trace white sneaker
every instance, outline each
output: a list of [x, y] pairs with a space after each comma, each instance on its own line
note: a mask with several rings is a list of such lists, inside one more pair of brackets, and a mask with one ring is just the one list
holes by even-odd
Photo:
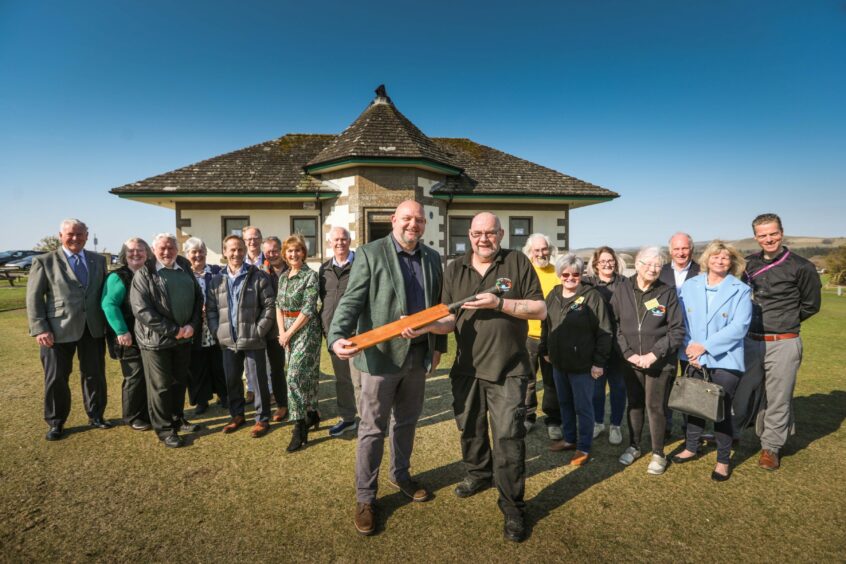
[[632, 446], [628, 446], [625, 450], [620, 457], [619, 460], [620, 463], [626, 466], [630, 465], [637, 459], [641, 456], [641, 452], [636, 448]]
[[621, 444], [623, 438], [620, 426], [611, 425], [609, 429], [609, 443], [613, 445], [617, 445]]
[[605, 425], [602, 423], [595, 423], [594, 426], [593, 434], [593, 438], [596, 439], [605, 429]]
[[563, 439], [563, 434], [560, 426], [547, 426], [547, 433], [550, 440], [557, 441]]
[[666, 468], [667, 464], [667, 460], [666, 458], [656, 454], [653, 454], [650, 462], [647, 469], [647, 473], [651, 475], [659, 475], [663, 474]]

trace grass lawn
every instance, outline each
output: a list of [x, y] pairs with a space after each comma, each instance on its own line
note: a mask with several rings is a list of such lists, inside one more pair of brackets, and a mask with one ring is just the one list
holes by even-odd
[[[782, 470], [768, 474], [756, 467], [758, 444], [749, 430], [734, 458], [733, 479], [720, 485], [708, 479], [717, 455], [712, 450], [700, 461], [671, 468], [660, 478], [646, 475], [647, 456], [625, 469], [616, 460], [622, 449], [608, 445], [605, 434], [594, 445], [594, 461], [578, 470], [564, 466], [570, 455], [548, 453], [544, 429], [540, 425], [528, 436], [526, 497], [532, 534], [519, 546], [502, 540], [502, 522], [493, 489], [463, 501], [451, 493], [463, 474], [446, 369], [430, 379], [413, 458], [413, 473], [436, 494], [428, 504], [411, 504], [386, 483], [387, 461], [380, 484], [379, 535], [359, 538], [352, 525], [355, 440], [329, 439], [325, 423], [302, 453], [285, 454], [291, 425], [274, 425], [267, 438], [251, 439], [246, 429], [226, 437], [219, 431], [229, 417], [218, 407], [196, 420], [206, 426], [184, 449], [170, 450], [158, 444], [152, 433], [138, 433], [123, 425], [107, 431], [88, 429], [77, 378], [72, 378], [73, 407], [68, 426], [72, 432], [65, 440], [50, 444], [43, 439], [42, 374], [36, 345], [27, 334], [24, 310], [0, 312], [0, 394], [5, 422], [0, 429], [0, 562], [58, 561], [165, 562], [231, 561], [264, 558], [291, 561], [473, 562], [486, 561], [775, 561], [829, 562], [846, 560], [846, 390], [846, 346], [846, 298], [825, 293], [822, 312], [804, 326], [805, 354], [795, 399], [797, 433], [785, 447]], [[120, 413], [120, 376], [118, 364], [107, 360], [110, 403], [105, 416], [116, 422]], [[335, 419], [334, 388], [325, 358], [320, 388], [321, 412], [330, 424]], [[675, 437], [671, 448], [682, 446]]]

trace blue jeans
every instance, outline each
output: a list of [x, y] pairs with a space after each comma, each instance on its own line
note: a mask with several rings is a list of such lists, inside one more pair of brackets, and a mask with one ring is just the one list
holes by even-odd
[[565, 440], [570, 443], [576, 443], [578, 450], [589, 454], [591, 449], [594, 419], [593, 401], [594, 387], [594, 380], [589, 373], [573, 373], [561, 372], [553, 367], [553, 376], [560, 407], [563, 435]]
[[606, 396], [606, 382], [610, 390], [610, 401], [611, 409], [610, 424], [614, 426], [621, 426], [626, 404], [626, 387], [622, 372], [619, 368], [619, 362], [614, 360], [606, 368], [603, 376], [595, 380], [593, 402], [595, 421], [598, 425], [604, 423]]

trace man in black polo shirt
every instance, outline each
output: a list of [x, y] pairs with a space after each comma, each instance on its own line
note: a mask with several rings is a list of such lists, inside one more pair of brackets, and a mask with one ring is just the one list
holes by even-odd
[[[444, 273], [443, 303], [449, 303], [466, 298], [494, 285], [498, 278], [510, 278], [513, 287], [504, 297], [490, 293], [477, 294], [476, 299], [463, 305], [460, 311], [420, 330], [443, 334], [455, 330], [457, 343], [456, 359], [450, 373], [456, 420], [461, 433], [462, 459], [469, 475], [455, 488], [456, 495], [464, 499], [490, 487], [492, 478], [499, 492], [499, 506], [505, 517], [504, 535], [506, 539], [519, 542], [525, 538], [524, 507], [526, 407], [524, 402], [529, 378], [532, 374], [526, 343], [529, 319], [545, 320], [546, 308], [540, 283], [529, 259], [521, 252], [502, 249], [500, 245], [504, 233], [499, 220], [493, 213], [483, 212], [473, 218], [469, 233], [472, 251], [451, 263]], [[488, 416], [491, 421], [492, 448], [488, 436]]]
[[[762, 251], [747, 257], [745, 280], [753, 289], [753, 318], [744, 344], [746, 372], [736, 395], [748, 395], [745, 389], [757, 386], [763, 378], [766, 394], [766, 407], [763, 417], [763, 427], [760, 437], [762, 449], [757, 465], [767, 470], [776, 470], [779, 466], [779, 452], [786, 442], [790, 427], [792, 398], [797, 374], [802, 358], [802, 342], [799, 334], [801, 323], [818, 312], [821, 304], [821, 282], [814, 266], [807, 260], [791, 252], [782, 244], [783, 230], [780, 218], [775, 214], [761, 214], [752, 223], [755, 237]], [[744, 417], [735, 401], [735, 422]]]

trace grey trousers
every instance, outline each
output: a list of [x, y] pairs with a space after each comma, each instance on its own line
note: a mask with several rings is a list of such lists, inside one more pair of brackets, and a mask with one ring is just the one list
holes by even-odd
[[176, 434], [184, 413], [184, 406], [191, 355], [191, 342], [160, 350], [152, 350], [140, 349], [146, 378], [147, 396], [150, 421], [160, 440], [171, 434]]
[[560, 408], [553, 376], [553, 366], [538, 354], [540, 340], [528, 336], [526, 345], [533, 371], [529, 378], [526, 396], [527, 420], [536, 421], [537, 397], [536, 389], [537, 387], [536, 372], [540, 368], [544, 392], [541, 408], [545, 416], [545, 425], [549, 427], [561, 427], [561, 421]]
[[754, 381], [763, 377], [766, 391], [766, 407], [763, 420], [764, 428], [760, 438], [762, 448], [778, 453], [787, 441], [790, 429], [792, 402], [797, 373], [802, 362], [803, 346], [800, 338], [769, 342], [759, 341], [746, 338], [744, 344], [746, 377]]
[[357, 412], [357, 406], [360, 400], [361, 386], [361, 373], [358, 369], [354, 367], [352, 360], [345, 360], [339, 359], [333, 352], [329, 352], [336, 380], [336, 397], [338, 414], [341, 419], [346, 422], [354, 422]]
[[359, 414], [360, 418], [356, 454], [356, 496], [359, 503], [372, 503], [376, 498], [379, 470], [383, 455], [385, 435], [390, 421], [391, 460], [389, 478], [395, 481], [404, 481], [410, 479], [409, 469], [417, 422], [423, 408], [426, 371], [423, 362], [427, 345], [412, 346], [400, 372], [378, 375], [361, 372], [361, 394], [359, 402]]
[[469, 477], [475, 480], [493, 480], [499, 494], [498, 506], [505, 515], [522, 515], [525, 507], [524, 497], [525, 475], [525, 428], [526, 408], [524, 402], [529, 377], [506, 377], [495, 383], [470, 376], [450, 376], [454, 401], [453, 406], [457, 425], [461, 433], [460, 439], [463, 462]]

